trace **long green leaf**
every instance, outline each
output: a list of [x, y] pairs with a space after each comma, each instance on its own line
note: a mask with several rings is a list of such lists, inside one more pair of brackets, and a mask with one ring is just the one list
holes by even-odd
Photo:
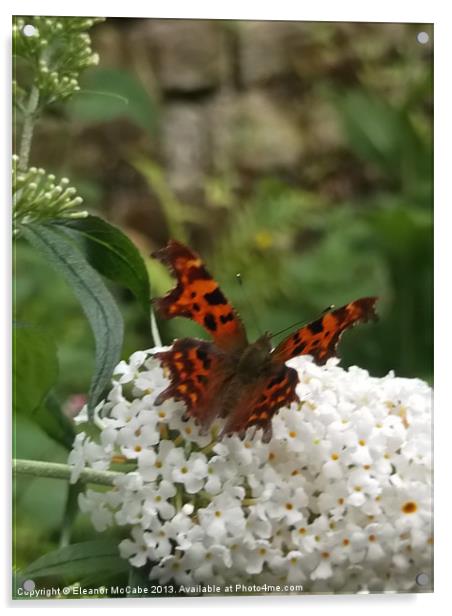
[[429, 208], [431, 200], [432, 156], [431, 147], [412, 122], [408, 113], [402, 108], [391, 105], [385, 100], [377, 98], [358, 90], [352, 90], [337, 99], [337, 105], [345, 131], [352, 149], [361, 157], [378, 166], [386, 177], [400, 182], [402, 189], [420, 204], [426, 203]]
[[141, 255], [133, 243], [121, 230], [100, 218], [95, 216], [90, 216], [80, 219], [68, 220], [65, 224], [73, 233], [74, 239], [78, 242], [85, 257], [92, 267], [104, 276], [128, 288], [135, 296], [148, 315], [150, 308], [150, 286], [146, 266]]
[[45, 256], [53, 267], [64, 276], [76, 295], [90, 323], [95, 340], [96, 348], [96, 364], [90, 387], [88, 409], [91, 416], [95, 405], [110, 380], [114, 368], [119, 360], [122, 346], [123, 334], [123, 320], [117, 305], [100, 276], [88, 263], [75, 242], [65, 230], [60, 226], [52, 224], [36, 224], [24, 225], [23, 235], [29, 242]]
[[36, 424], [57, 442], [70, 450], [75, 435], [71, 422], [62, 412], [60, 406], [49, 391], [56, 381], [58, 374], [58, 364], [55, 344], [45, 332], [34, 327], [22, 325], [15, 325], [13, 332], [14, 343], [13, 372], [14, 393], [13, 402], [14, 413], [20, 413]]
[[14, 411], [30, 415], [41, 405], [47, 393], [56, 381], [58, 374], [58, 364], [55, 344], [44, 332], [32, 327], [15, 325], [13, 335], [13, 376], [14, 390], [13, 405]]
[[73, 425], [67, 416], [61, 411], [61, 406], [51, 391], [44, 401], [32, 414], [30, 418], [44, 430], [46, 434], [69, 450], [71, 449], [75, 437], [75, 433]]
[[37, 559], [24, 570], [20, 572], [21, 579], [28, 578], [35, 579], [41, 577], [56, 577], [63, 578], [68, 581], [75, 581], [81, 577], [85, 577], [102, 571], [106, 573], [127, 571], [129, 567], [128, 562], [120, 557], [117, 542], [112, 540], [94, 540], [70, 545], [51, 552]]
[[68, 485], [65, 508], [61, 527], [59, 547], [62, 548], [68, 546], [71, 542], [71, 537], [74, 523], [79, 512], [78, 499], [80, 492], [83, 491], [83, 486], [79, 483]]

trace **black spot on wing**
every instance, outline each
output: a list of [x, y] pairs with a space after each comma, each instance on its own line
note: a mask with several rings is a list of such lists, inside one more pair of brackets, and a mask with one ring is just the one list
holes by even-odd
[[217, 325], [216, 320], [214, 315], [210, 313], [208, 313], [204, 318], [204, 323], [206, 328], [212, 331], [216, 331], [217, 327]]
[[207, 352], [203, 349], [202, 348], [198, 348], [196, 352], [197, 357], [200, 361], [204, 361], [208, 356]]
[[197, 357], [202, 363], [204, 369], [207, 370], [209, 369], [211, 364], [211, 360], [209, 357], [207, 352], [203, 349], [198, 349], [196, 352]]
[[234, 320], [234, 314], [231, 312], [228, 313], [224, 315], [220, 315], [220, 320], [222, 324], [225, 324], [230, 321]]
[[292, 354], [294, 356], [299, 355], [303, 353], [306, 347], [306, 343], [303, 342], [294, 347]]
[[323, 330], [323, 319], [317, 319], [319, 320], [315, 321], [308, 325], [308, 329], [313, 333], [311, 334], [317, 334], [322, 332]]
[[209, 305], [222, 305], [227, 304], [227, 301], [220, 289], [217, 286], [212, 292], [206, 293], [204, 294], [204, 298], [205, 298]]

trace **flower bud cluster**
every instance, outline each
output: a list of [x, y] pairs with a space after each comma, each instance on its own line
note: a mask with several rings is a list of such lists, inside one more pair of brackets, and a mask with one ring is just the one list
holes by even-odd
[[[15, 17], [13, 23], [13, 48], [16, 60], [22, 59], [27, 68], [32, 74], [33, 85], [39, 90], [40, 104], [48, 103], [67, 98], [80, 89], [78, 79], [82, 70], [98, 63], [98, 55], [92, 51], [90, 35], [86, 32], [102, 19], [98, 18], [64, 17], [51, 17], [35, 16], [33, 17]], [[15, 79], [20, 82], [14, 85], [19, 106], [24, 103], [25, 86], [20, 81], [22, 75], [16, 71]]]
[[47, 174], [44, 169], [32, 167], [23, 172], [18, 169], [18, 157], [13, 155], [13, 178], [12, 182], [13, 202], [13, 222], [15, 235], [19, 232], [20, 225], [47, 220], [52, 220], [62, 218], [78, 218], [87, 216], [87, 212], [79, 209], [84, 199], [77, 195], [76, 189], [70, 186], [68, 178], [62, 178], [58, 182], [53, 174]]

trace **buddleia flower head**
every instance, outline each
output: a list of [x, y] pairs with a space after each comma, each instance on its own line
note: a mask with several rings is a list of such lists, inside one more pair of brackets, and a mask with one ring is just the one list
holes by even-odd
[[289, 361], [300, 377], [297, 393], [301, 402], [282, 409], [273, 419], [273, 437], [269, 444], [248, 436], [242, 441], [236, 435], [217, 441], [215, 424], [209, 434], [202, 435], [193, 420], [182, 422], [184, 403], [168, 400], [156, 407], [155, 400], [169, 383], [153, 353], [157, 349], [135, 353], [117, 366], [110, 392], [96, 410], [97, 440], [85, 433], [86, 407], [77, 418], [81, 429], [70, 455], [74, 482], [84, 466], [107, 469], [121, 458], [127, 466], [110, 492], [89, 488], [80, 496], [80, 506], [100, 532], [112, 526], [126, 527], [130, 535], [119, 544], [120, 554], [136, 567], [146, 567], [150, 579], [157, 583], [183, 585], [186, 593], [195, 584], [275, 585], [290, 593], [302, 587], [305, 592], [413, 591], [419, 588], [415, 580], [421, 571], [432, 579], [431, 443], [430, 438], [431, 389], [423, 380], [396, 378], [393, 373], [379, 379], [358, 368], [342, 369], [334, 357], [320, 368], [307, 355]]

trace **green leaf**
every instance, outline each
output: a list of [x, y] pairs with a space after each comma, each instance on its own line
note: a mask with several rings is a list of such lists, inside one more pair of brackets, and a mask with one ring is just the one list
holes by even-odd
[[68, 546], [71, 542], [71, 537], [73, 526], [79, 511], [78, 500], [79, 495], [84, 489], [82, 485], [79, 482], [75, 484], [69, 484], [67, 494], [64, 514], [61, 529], [59, 546], [62, 548]]
[[142, 588], [150, 588], [151, 584], [149, 577], [149, 567], [145, 566], [138, 568], [129, 565], [128, 582], [128, 586], [131, 588], [127, 596], [137, 596], [133, 589]]
[[13, 338], [13, 372], [14, 394], [13, 406], [14, 411], [30, 415], [41, 405], [47, 393], [56, 381], [58, 374], [58, 364], [55, 344], [44, 332], [31, 327], [23, 326], [15, 326]]
[[392, 106], [385, 100], [376, 98], [360, 91], [351, 91], [337, 98], [337, 104], [350, 145], [357, 155], [379, 167], [386, 177], [391, 178], [401, 184], [403, 191], [430, 208], [432, 184], [432, 146], [417, 131], [405, 109]]
[[101, 274], [129, 289], [136, 297], [147, 314], [150, 310], [150, 290], [148, 273], [142, 257], [138, 250], [128, 237], [119, 229], [100, 218], [95, 216], [89, 216], [85, 218], [70, 220], [64, 223], [66, 227], [74, 231], [74, 239], [78, 242], [87, 261]]
[[398, 173], [398, 169], [393, 166], [398, 160], [400, 127], [400, 113], [385, 101], [377, 99], [359, 91], [350, 91], [338, 100], [340, 110], [345, 129], [352, 147], [359, 156], [372, 162], [381, 167], [392, 175]]
[[106, 573], [127, 571], [129, 567], [127, 560], [120, 558], [117, 541], [111, 540], [94, 540], [70, 545], [51, 552], [39, 558], [19, 573], [22, 579], [27, 578], [36, 579], [42, 577], [54, 577], [63, 578], [67, 581], [75, 581], [82, 577], [86, 578], [92, 574], [96, 574], [100, 571]]
[[109, 382], [114, 368], [119, 360], [122, 346], [123, 334], [123, 320], [116, 303], [99, 275], [89, 264], [68, 232], [60, 225], [30, 223], [23, 226], [23, 236], [38, 250], [46, 256], [50, 264], [65, 277], [78, 299], [89, 321], [95, 339], [96, 349], [96, 364], [90, 387], [88, 409], [91, 416], [95, 405]]
[[[13, 406], [14, 412], [25, 416], [37, 425], [50, 437], [68, 449], [71, 448], [75, 435], [71, 422], [61, 411], [60, 406], [52, 395], [48, 393], [56, 381], [58, 374], [58, 364], [55, 345], [45, 332], [33, 327], [15, 325], [14, 330], [14, 351], [13, 372], [14, 394]], [[16, 431], [16, 421], [13, 427]]]
[[51, 391], [45, 401], [32, 413], [31, 418], [34, 421], [53, 439], [70, 451], [75, 437], [75, 432], [72, 424], [68, 417], [64, 415], [58, 402]]
[[113, 120], [122, 117], [127, 118], [153, 135], [155, 130], [157, 111], [155, 103], [141, 83], [127, 71], [115, 69], [98, 68], [89, 70], [82, 79], [80, 92], [72, 98], [68, 105], [68, 110], [73, 118], [87, 122], [103, 122]]

